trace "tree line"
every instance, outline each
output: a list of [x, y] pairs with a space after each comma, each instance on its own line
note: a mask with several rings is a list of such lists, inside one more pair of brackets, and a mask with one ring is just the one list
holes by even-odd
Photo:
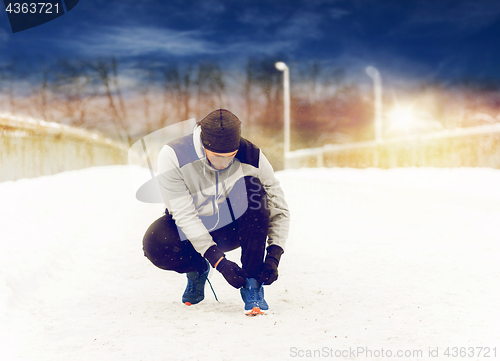
[[[203, 62], [186, 64], [151, 61], [143, 61], [132, 65], [121, 63], [116, 58], [103, 58], [88, 60], [59, 60], [29, 68], [13, 60], [10, 64], [0, 66], [0, 108], [14, 114], [21, 114], [80, 127], [99, 130], [128, 143], [147, 133], [174, 123], [194, 117], [199, 119], [215, 108], [225, 107], [237, 113], [249, 128], [261, 131], [277, 131], [282, 128], [283, 110], [282, 73], [275, 69], [274, 64], [279, 59], [269, 58], [252, 58], [239, 70], [225, 69], [217, 62]], [[369, 120], [370, 102], [365, 100], [358, 85], [346, 81], [343, 69], [327, 69], [313, 62], [294, 74], [292, 68], [292, 117], [296, 135], [332, 132], [340, 125], [351, 123], [360, 124]]]
[[[244, 123], [244, 131], [258, 138], [279, 154], [283, 133], [283, 74], [273, 66], [281, 58], [269, 56], [261, 58], [250, 58], [239, 68], [230, 68], [214, 61], [184, 63], [153, 60], [143, 60], [127, 63], [112, 57], [81, 60], [60, 59], [52, 62], [39, 62], [35, 65], [23, 63], [23, 59], [15, 59], [0, 66], [0, 109], [17, 115], [26, 115], [103, 132], [109, 136], [130, 144], [146, 134], [189, 118], [200, 119], [215, 108], [227, 108], [238, 114]], [[289, 63], [291, 70], [291, 87], [292, 149], [315, 146], [330, 143], [373, 139], [373, 99], [371, 85], [368, 77], [365, 84], [353, 81], [342, 67], [328, 66], [315, 60], [304, 64]], [[448, 127], [472, 124], [476, 118], [495, 120], [500, 108], [497, 83], [463, 81], [448, 87], [440, 83], [424, 83], [407, 94], [415, 102], [415, 98]], [[391, 104], [395, 95], [386, 90], [384, 103]]]

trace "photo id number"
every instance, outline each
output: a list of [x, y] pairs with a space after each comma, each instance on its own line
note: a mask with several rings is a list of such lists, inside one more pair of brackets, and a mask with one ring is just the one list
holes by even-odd
[[59, 8], [58, 3], [53, 4], [51, 3], [45, 3], [42, 2], [38, 3], [9, 3], [5, 11], [9, 13], [19, 14], [21, 13], [25, 14], [29, 13], [33, 14], [37, 13], [38, 14], [46, 13], [45, 14], [59, 13]]

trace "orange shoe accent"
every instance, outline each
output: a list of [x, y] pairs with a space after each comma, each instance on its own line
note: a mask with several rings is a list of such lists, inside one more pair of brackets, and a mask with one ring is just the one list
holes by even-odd
[[260, 314], [264, 314], [264, 312], [259, 309], [261, 308], [257, 307], [254, 307], [252, 310], [246, 313], [245, 314], [245, 315], [250, 316], [256, 316]]
[[189, 302], [185, 302], [185, 305], [189, 306], [193, 305]]

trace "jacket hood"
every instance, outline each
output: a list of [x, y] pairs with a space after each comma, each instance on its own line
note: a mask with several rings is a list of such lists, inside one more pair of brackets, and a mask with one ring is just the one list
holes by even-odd
[[193, 132], [193, 142], [196, 153], [197, 154], [199, 159], [206, 159], [206, 155], [204, 149], [201, 139], [201, 126], [198, 124], [194, 127]]

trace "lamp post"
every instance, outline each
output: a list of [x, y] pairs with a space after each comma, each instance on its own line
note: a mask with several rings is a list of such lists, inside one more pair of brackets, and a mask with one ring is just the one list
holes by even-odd
[[374, 87], [374, 95], [375, 115], [374, 124], [375, 132], [376, 150], [374, 153], [374, 166], [377, 167], [379, 166], [379, 147], [382, 142], [382, 133], [383, 129], [382, 116], [382, 85], [380, 73], [376, 68], [372, 66], [368, 66], [366, 69], [366, 73], [373, 79]]
[[375, 139], [378, 144], [382, 141], [382, 88], [381, 77], [379, 71], [375, 68], [369, 65], [366, 69], [366, 73], [373, 79], [374, 85], [374, 90], [375, 112]]
[[287, 167], [287, 156], [290, 151], [290, 94], [289, 73], [289, 69], [284, 62], [278, 62], [274, 64], [278, 70], [283, 71], [284, 75], [283, 81], [284, 87], [284, 169], [288, 168]]

